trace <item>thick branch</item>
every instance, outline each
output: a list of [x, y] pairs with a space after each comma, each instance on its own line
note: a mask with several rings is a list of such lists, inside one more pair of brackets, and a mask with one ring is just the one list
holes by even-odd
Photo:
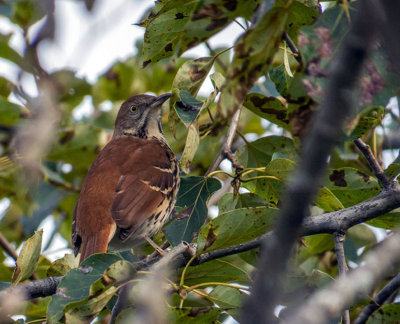
[[[306, 218], [303, 224], [303, 228], [300, 235], [304, 236], [325, 233], [329, 233], [342, 232], [355, 225], [377, 217], [400, 207], [400, 186], [396, 186], [393, 190], [388, 191], [384, 191], [375, 197], [348, 208], [334, 212]], [[260, 247], [263, 240], [270, 240], [273, 232], [269, 232], [251, 241], [226, 248], [204, 253], [198, 256], [191, 264], [191, 266], [197, 265], [227, 256], [251, 250]], [[28, 292], [26, 296], [45, 297], [56, 293], [56, 285], [48, 288], [44, 289], [42, 294], [38, 294], [49, 278], [16, 287], [23, 287]], [[136, 270], [146, 270], [161, 259], [159, 255], [154, 255], [153, 257], [144, 259], [133, 264]], [[179, 268], [185, 266], [190, 258], [190, 255], [181, 254], [177, 256], [174, 262], [174, 267]], [[60, 277], [55, 278], [57, 285], [61, 279]]]
[[372, 314], [375, 311], [380, 308], [383, 303], [397, 290], [400, 288], [400, 274], [398, 274], [376, 295], [371, 303], [362, 310], [358, 317], [353, 324], [364, 324]]
[[306, 324], [316, 324], [328, 322], [331, 319], [336, 318], [338, 314], [358, 300], [367, 296], [368, 292], [375, 287], [378, 282], [384, 278], [394, 267], [400, 263], [400, 233], [394, 233], [375, 249], [368, 254], [363, 265], [344, 276], [339, 278], [333, 283], [312, 295], [304, 304], [299, 307], [297, 312], [292, 315], [287, 321], [287, 323]]
[[326, 162], [331, 151], [341, 134], [344, 120], [351, 113], [353, 92], [364, 61], [376, 30], [376, 21], [379, 17], [372, 8], [375, 2], [365, 0], [360, 3], [359, 10], [355, 18], [352, 22], [351, 29], [345, 38], [333, 65], [332, 73], [324, 98], [309, 135], [305, 141], [299, 168], [288, 185], [287, 190], [282, 200], [283, 204], [278, 219], [277, 226], [270, 239], [263, 244], [258, 270], [250, 295], [244, 303], [242, 318], [242, 323], [268, 323], [275, 320], [274, 310], [279, 301], [281, 293], [281, 282], [285, 273], [286, 264], [298, 236], [309, 205], [317, 190], [321, 178], [326, 167]]

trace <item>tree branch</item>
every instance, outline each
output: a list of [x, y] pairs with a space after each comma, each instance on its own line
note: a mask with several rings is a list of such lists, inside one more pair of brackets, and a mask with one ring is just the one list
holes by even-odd
[[[338, 264], [339, 276], [345, 276], [348, 271], [348, 267], [346, 261], [344, 250], [344, 242], [345, 236], [344, 232], [335, 232], [334, 235], [335, 251], [337, 256]], [[350, 314], [348, 309], [346, 309], [343, 313], [343, 320], [344, 324], [350, 324]]]
[[275, 321], [274, 310], [280, 299], [281, 293], [281, 283], [291, 251], [301, 231], [301, 227], [310, 203], [315, 194], [327, 164], [326, 162], [333, 147], [341, 136], [342, 126], [346, 117], [351, 113], [353, 92], [364, 61], [376, 30], [376, 21], [379, 17], [373, 9], [374, 1], [368, 0], [360, 2], [358, 11], [345, 38], [333, 65], [332, 73], [324, 98], [309, 135], [305, 141], [301, 160], [298, 168], [289, 184], [282, 200], [283, 204], [279, 214], [276, 227], [270, 239], [264, 242], [261, 252], [258, 270], [250, 295], [244, 303], [242, 317], [242, 324], [257, 323], [268, 323]]
[[[226, 158], [229, 153], [232, 155], [231, 148], [236, 132], [239, 123], [242, 106], [240, 106], [240, 107], [234, 114], [232, 118], [232, 120], [227, 133], [225, 141], [220, 151], [209, 168], [206, 173], [206, 175], [216, 170], [224, 158]], [[231, 160], [232, 164], [233, 163], [235, 162]]]
[[385, 189], [389, 189], [394, 183], [384, 172], [382, 168], [371, 150], [370, 146], [366, 144], [359, 138], [359, 139], [354, 140], [354, 142], [357, 147], [363, 154], [367, 160], [375, 176]]
[[[337, 211], [307, 218], [304, 221], [301, 235], [305, 236], [324, 233], [330, 233], [343, 232], [355, 225], [377, 217], [400, 207], [400, 186], [398, 185], [393, 189], [388, 191], [384, 191], [375, 197], [371, 198], [356, 205]], [[273, 232], [269, 232], [248, 242], [222, 249], [203, 253], [196, 258], [190, 265], [194, 266], [223, 257], [248, 251], [260, 247], [263, 241], [270, 241]], [[44, 297], [54, 294], [56, 291], [56, 286], [62, 277], [53, 277], [56, 284], [45, 289], [43, 288], [46, 284], [52, 284], [52, 282], [47, 282], [50, 278], [33, 282], [10, 289], [21, 287], [27, 291], [27, 299], [32, 298], [29, 296]], [[154, 255], [150, 258], [146, 258], [132, 264], [137, 271], [147, 269], [160, 260], [160, 255]], [[190, 256], [182, 254], [176, 257], [174, 264], [176, 268], [184, 267], [190, 259]], [[8, 289], [0, 293], [7, 293]]]
[[375, 287], [378, 282], [384, 278], [394, 267], [400, 263], [400, 233], [396, 232], [383, 241], [377, 248], [369, 253], [365, 259], [364, 264], [358, 268], [350, 272], [345, 276], [339, 278], [333, 283], [312, 295], [304, 304], [297, 307], [298, 311], [293, 314], [287, 319], [287, 323], [306, 324], [316, 324], [323, 323], [335, 318], [338, 314], [361, 298], [366, 297], [369, 291]]
[[358, 317], [354, 322], [354, 324], [364, 324], [372, 314], [375, 311], [380, 308], [383, 303], [397, 290], [400, 288], [400, 274], [398, 274], [375, 296], [372, 302], [361, 311]]

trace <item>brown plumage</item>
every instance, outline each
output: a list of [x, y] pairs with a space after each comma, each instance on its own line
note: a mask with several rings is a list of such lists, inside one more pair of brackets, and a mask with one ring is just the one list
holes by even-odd
[[136, 245], [159, 230], [168, 218], [174, 206], [179, 185], [179, 172], [175, 156], [166, 142], [162, 133], [161, 122], [162, 115], [161, 106], [163, 102], [169, 98], [171, 94], [166, 94], [159, 97], [140, 95], [132, 97], [122, 104], [115, 123], [115, 128], [112, 140], [107, 144], [94, 161], [83, 183], [80, 196], [75, 207], [72, 230], [72, 239], [76, 256], [81, 249], [81, 262], [93, 253], [106, 253], [108, 246], [112, 249], [127, 249]]

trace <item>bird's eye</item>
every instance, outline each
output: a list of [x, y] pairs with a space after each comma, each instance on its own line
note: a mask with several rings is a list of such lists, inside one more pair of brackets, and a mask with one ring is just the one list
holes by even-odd
[[135, 114], [139, 111], [138, 110], [136, 106], [132, 105], [131, 107], [130, 105], [130, 111]]

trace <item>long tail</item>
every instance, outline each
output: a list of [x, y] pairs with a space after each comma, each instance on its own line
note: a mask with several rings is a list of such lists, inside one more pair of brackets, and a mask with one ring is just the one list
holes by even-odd
[[108, 239], [109, 239], [107, 234], [103, 235], [104, 233], [101, 232], [97, 234], [96, 235], [84, 238], [82, 238], [81, 250], [80, 263], [81, 263], [87, 258], [91, 255], [97, 253], [104, 253], [107, 251], [108, 243]]

